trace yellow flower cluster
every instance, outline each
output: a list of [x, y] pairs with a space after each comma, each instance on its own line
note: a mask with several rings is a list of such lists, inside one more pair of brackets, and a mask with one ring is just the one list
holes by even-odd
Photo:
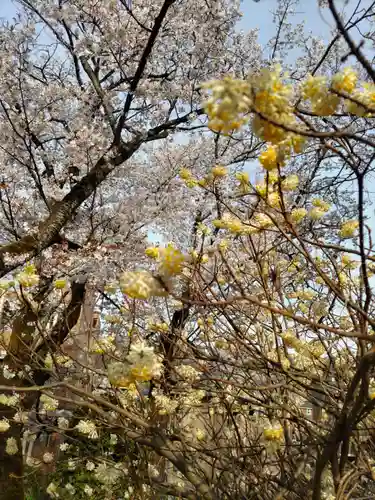
[[[343, 268], [347, 269], [348, 270], [353, 270], [357, 268], [359, 264], [359, 262], [352, 259], [351, 258], [349, 255], [344, 254], [342, 257], [341, 261]], [[371, 270], [370, 266], [369, 269]]]
[[267, 441], [278, 442], [282, 440], [284, 435], [283, 428], [280, 426], [274, 426], [269, 428], [265, 428], [263, 431], [263, 435], [264, 437]]
[[230, 244], [228, 240], [226, 239], [224, 239], [220, 241], [218, 245], [219, 250], [223, 252], [227, 251], [228, 248]]
[[39, 276], [37, 275], [35, 266], [32, 264], [25, 266], [24, 270], [17, 275], [16, 278], [20, 285], [24, 286], [25, 287], [30, 287], [38, 284], [39, 282]]
[[347, 238], [352, 238], [355, 234], [355, 233], [359, 226], [359, 222], [356, 220], [349, 220], [342, 224], [341, 229], [339, 232], [339, 236], [344, 239]]
[[214, 177], [224, 177], [226, 176], [228, 172], [226, 168], [225, 167], [220, 165], [217, 165], [212, 168], [211, 172]]
[[124, 272], [120, 279], [120, 290], [131, 298], [138, 299], [147, 299], [153, 296], [167, 296], [168, 293], [162, 282], [156, 278], [148, 271], [135, 271], [133, 272]]
[[340, 97], [330, 91], [328, 79], [322, 76], [312, 76], [310, 75], [302, 86], [302, 95], [306, 100], [310, 100], [312, 109], [315, 114], [321, 116], [328, 116], [334, 114], [340, 102]]
[[179, 174], [181, 179], [186, 181], [191, 179], [192, 178], [192, 174], [189, 169], [188, 169], [184, 167], [180, 170]]
[[115, 340], [114, 336], [110, 335], [109, 336], [99, 339], [96, 340], [93, 344], [90, 349], [91, 352], [97, 354], [103, 354], [107, 353], [107, 354], [114, 350], [115, 350], [115, 346], [114, 341]]
[[201, 179], [195, 178], [189, 170], [185, 168], [182, 168], [179, 173], [179, 177], [184, 181], [185, 185], [189, 188], [193, 188], [197, 186], [204, 188], [211, 184], [215, 179], [219, 179], [225, 177], [228, 173], [227, 168], [221, 165], [215, 165], [207, 175]]
[[207, 328], [211, 328], [214, 323], [214, 321], [212, 317], [209, 317], [205, 318], [198, 318], [197, 323], [199, 327], [203, 329]]
[[300, 290], [302, 291], [292, 292], [287, 295], [288, 298], [297, 298], [301, 300], [311, 300], [314, 298], [315, 294], [315, 292], [308, 290]]
[[285, 333], [281, 335], [281, 336], [283, 340], [286, 345], [292, 347], [296, 349], [299, 347], [301, 342], [300, 341], [292, 332], [288, 331], [285, 332]]
[[313, 207], [310, 211], [309, 214], [310, 218], [314, 220], [318, 220], [324, 216], [325, 216], [328, 211], [330, 208], [330, 204], [320, 199], [316, 199], [312, 201]]
[[257, 231], [256, 228], [249, 225], [243, 224], [240, 219], [234, 216], [230, 215], [226, 215], [221, 219], [217, 219], [213, 221], [213, 224], [216, 228], [225, 229], [235, 234], [251, 234]]
[[263, 213], [260, 213], [255, 215], [254, 220], [255, 225], [260, 229], [265, 229], [272, 226], [274, 224], [272, 220], [268, 215]]
[[152, 347], [148, 347], [144, 342], [140, 342], [132, 344], [129, 354], [124, 362], [113, 362], [108, 367], [108, 378], [112, 385], [116, 387], [130, 387], [137, 382], [145, 382], [151, 380], [152, 378], [160, 376], [162, 365], [159, 358], [156, 355]]
[[56, 281], [55, 279], [54, 285], [55, 289], [64, 289], [66, 287], [67, 281], [64, 279], [57, 279]]
[[7, 419], [3, 418], [4, 419], [0, 420], [0, 433], [7, 432], [9, 430], [10, 426], [10, 425]]
[[252, 129], [259, 138], [274, 145], [278, 144], [278, 151], [271, 150], [263, 158], [264, 163], [272, 165], [272, 155], [276, 153], [280, 163], [293, 151], [300, 152], [305, 141], [303, 137], [286, 129], [286, 127], [294, 127], [297, 123], [291, 101], [292, 93], [292, 86], [284, 84], [281, 78], [281, 66], [276, 66], [273, 70], [263, 69], [258, 75], [250, 75], [247, 81], [233, 79], [229, 77], [225, 78], [221, 81], [208, 82], [204, 87], [212, 90], [212, 95], [205, 106], [209, 119], [209, 125], [212, 130], [228, 133], [241, 127], [246, 121], [246, 113], [253, 111]]
[[200, 221], [197, 225], [197, 234], [201, 235], [208, 236], [211, 232], [208, 226], [207, 226], [201, 222]]
[[282, 162], [278, 159], [278, 153], [276, 147], [275, 147], [271, 145], [259, 156], [259, 160], [263, 167], [267, 170], [272, 170], [277, 168], [278, 164]]
[[295, 174], [291, 174], [284, 179], [281, 184], [281, 189], [286, 192], [293, 191], [295, 191], [298, 187], [299, 183], [299, 179], [297, 175]]
[[149, 258], [157, 259], [159, 256], [159, 248], [155, 247], [148, 247], [145, 251], [146, 256], [151, 257]]
[[329, 82], [328, 77], [320, 76], [309, 76], [302, 86], [302, 97], [306, 99], [310, 100], [312, 111], [316, 114], [322, 116], [332, 115], [337, 109], [341, 101], [340, 93], [348, 94], [345, 100], [345, 107], [348, 112], [358, 116], [373, 116], [375, 112], [375, 84], [361, 81], [360, 87], [357, 87], [357, 75], [355, 71], [350, 68], [345, 68], [344, 70], [334, 75]]
[[44, 366], [48, 369], [52, 369], [54, 366], [54, 362], [58, 365], [64, 366], [69, 368], [73, 365], [73, 361], [71, 357], [62, 355], [55, 355], [53, 359], [51, 355], [52, 354], [48, 353], [47, 354], [44, 361]]
[[10, 396], [8, 396], [5, 394], [0, 394], [0, 404], [5, 406], [9, 406], [13, 407], [18, 405], [19, 403], [20, 398], [19, 394], [14, 394]]
[[163, 322], [163, 323], [150, 322], [147, 324], [147, 328], [152, 331], [157, 332], [167, 332], [169, 331], [169, 327], [167, 323]]
[[10, 455], [14, 455], [18, 452], [18, 448], [17, 441], [14, 437], [11, 437], [7, 439], [6, 444], [5, 452]]
[[184, 181], [185, 185], [189, 188], [193, 188], [197, 186], [197, 185], [201, 185], [202, 187], [202, 181], [198, 181], [193, 175], [190, 170], [184, 167], [180, 170], [179, 174], [180, 178]]
[[296, 208], [291, 211], [291, 219], [292, 221], [297, 223], [301, 222], [306, 215], [307, 215], [307, 211], [306, 209], [301, 207], [302, 208]]
[[301, 355], [311, 359], [315, 358], [319, 358], [325, 351], [324, 346], [320, 345], [313, 345], [302, 341], [295, 336], [292, 332], [288, 330], [283, 334], [281, 336], [286, 346], [292, 347], [297, 353]]
[[179, 402], [175, 400], [170, 399], [169, 397], [163, 394], [154, 393], [154, 391], [153, 390], [153, 395], [155, 403], [158, 409], [158, 413], [161, 415], [166, 415], [174, 413], [177, 408], [179, 404]]
[[183, 265], [185, 262], [185, 257], [182, 252], [175, 248], [170, 242], [165, 248], [159, 248], [159, 270], [160, 274], [164, 277], [169, 277], [181, 273]]
[[247, 122], [245, 116], [248, 113], [251, 105], [250, 88], [246, 81], [226, 77], [222, 80], [215, 80], [205, 83], [203, 87], [212, 91], [212, 94], [205, 104], [205, 108], [209, 119], [209, 128], [216, 132], [220, 132], [224, 134], [228, 134], [238, 129]]
[[182, 271], [182, 267], [186, 259], [184, 255], [179, 250], [174, 247], [172, 243], [169, 243], [165, 248], [159, 247], [150, 247], [145, 250], [145, 253], [148, 257], [159, 260], [159, 272], [163, 277], [167, 277], [178, 274]]
[[299, 153], [301, 152], [306, 141], [305, 137], [291, 133], [288, 133], [283, 140], [276, 144], [272, 144], [268, 146], [267, 150], [259, 156], [259, 160], [262, 165], [266, 170], [270, 171], [279, 167], [283, 167], [286, 161], [291, 155], [294, 150], [294, 153]]
[[357, 73], [350, 68], [345, 68], [342, 72], [335, 74], [332, 79], [332, 88], [339, 92], [344, 92], [350, 94], [354, 91], [357, 83]]
[[58, 400], [55, 399], [45, 394], [42, 394], [40, 398], [40, 400], [43, 404], [43, 408], [48, 411], [55, 411], [58, 407], [59, 403]]
[[255, 113], [252, 123], [252, 127], [255, 134], [260, 138], [272, 144], [278, 144], [286, 140], [290, 140], [292, 134], [282, 126], [295, 126], [296, 122], [291, 101], [292, 93], [292, 87], [283, 83], [281, 76], [281, 68], [278, 64], [273, 70], [265, 69], [261, 71], [259, 75], [254, 75], [250, 77], [250, 83], [252, 91], [253, 101], [253, 110]]
[[190, 255], [193, 262], [195, 263], [199, 263], [204, 264], [208, 262], [209, 258], [207, 254], [201, 254], [199, 253], [194, 249], [190, 251]]
[[[299, 154], [302, 150], [307, 138], [298, 133], [298, 127], [302, 125], [297, 121], [294, 105], [292, 101], [293, 95], [298, 96], [298, 91], [291, 85], [284, 83], [281, 74], [281, 68], [278, 64], [272, 69], [264, 69], [258, 74], [249, 75], [248, 80], [240, 80], [227, 77], [222, 80], [209, 81], [204, 87], [211, 90], [212, 94], [205, 106], [209, 119], [209, 126], [214, 131], [226, 133], [239, 129], [247, 120], [247, 114], [253, 112], [252, 130], [261, 139], [269, 143], [268, 149], [260, 155], [259, 161], [266, 170], [282, 167], [293, 152]], [[361, 116], [372, 116], [375, 112], [375, 87], [373, 83], [362, 82], [360, 87], [357, 87], [357, 73], [350, 68], [346, 68], [331, 78], [323, 76], [308, 76], [301, 86], [300, 94], [303, 100], [310, 101], [312, 111], [319, 116], [328, 116], [335, 113], [343, 98], [340, 93], [346, 94], [345, 105], [348, 112]], [[199, 181], [193, 180], [186, 171], [182, 176], [189, 185], [204, 185], [206, 180]], [[311, 217], [317, 219], [324, 215], [323, 211], [318, 207], [312, 211]], [[241, 191], [248, 192], [248, 183], [241, 177]]]
[[279, 192], [275, 191], [271, 191], [268, 195], [267, 200], [268, 205], [272, 208], [280, 208], [281, 205], [281, 201]]
[[13, 280], [1, 280], [0, 283], [0, 290], [7, 290], [12, 287], [15, 286], [15, 281]]
[[170, 242], [166, 247], [162, 248], [150, 247], [146, 249], [145, 253], [150, 257], [158, 260], [159, 264], [158, 271], [160, 278], [155, 277], [149, 271], [133, 271], [123, 273], [120, 279], [120, 290], [125, 294], [132, 298], [139, 299], [147, 299], [153, 296], [163, 297], [168, 295], [167, 284], [170, 278], [182, 272], [183, 265], [186, 261], [186, 257], [178, 250]]
[[375, 85], [372, 83], [362, 82], [362, 89], [356, 89], [352, 92], [351, 96], [354, 100], [347, 99], [345, 102], [345, 107], [348, 112], [358, 116], [374, 117], [375, 113]]

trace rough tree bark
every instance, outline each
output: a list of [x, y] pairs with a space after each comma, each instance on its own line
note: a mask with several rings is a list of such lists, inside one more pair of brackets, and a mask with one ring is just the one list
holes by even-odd
[[[14, 423], [13, 419], [16, 409], [8, 406], [0, 405], [0, 420], [7, 419], [11, 425], [7, 432], [1, 434], [0, 443], [0, 500], [24, 500], [23, 462], [21, 436], [22, 432], [22, 426]], [[7, 365], [13, 372], [18, 372], [23, 365], [32, 365], [32, 358], [35, 353], [32, 344], [34, 339], [33, 332], [36, 326], [36, 318], [34, 312], [25, 304], [13, 320], [11, 336], [7, 351], [7, 355], [2, 364]], [[55, 350], [61, 344], [78, 321], [85, 293], [85, 283], [79, 282], [73, 282], [71, 292], [71, 298], [69, 303], [48, 339], [37, 347], [38, 354], [42, 360], [50, 350]], [[30, 381], [18, 377], [8, 380], [2, 374], [0, 381], [1, 386], [16, 387], [26, 387], [30, 385]], [[37, 391], [25, 395], [22, 399], [22, 408], [30, 410], [35, 402], [38, 395]], [[39, 386], [44, 384], [50, 376], [44, 371], [35, 369], [33, 377], [33, 383]], [[14, 437], [17, 443], [18, 449], [17, 453], [9, 455], [6, 451], [7, 438]], [[34, 299], [41, 301], [49, 294], [48, 283], [42, 285]], [[4, 391], [7, 395], [11, 395], [11, 391]]]

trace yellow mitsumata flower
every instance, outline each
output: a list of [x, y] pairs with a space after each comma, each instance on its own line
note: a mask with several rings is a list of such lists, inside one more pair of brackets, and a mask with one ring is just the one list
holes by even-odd
[[361, 82], [361, 88], [356, 88], [351, 92], [351, 96], [354, 100], [346, 99], [345, 102], [345, 109], [350, 113], [355, 114], [353, 115], [364, 117], [362, 116], [370, 117], [374, 116], [375, 112], [375, 84], [367, 82]]
[[306, 209], [301, 207], [302, 208], [297, 208], [293, 209], [291, 213], [291, 217], [292, 221], [297, 223], [301, 222], [303, 218], [307, 215], [307, 211]]
[[326, 214], [330, 208], [330, 204], [320, 199], [314, 199], [312, 203], [314, 207], [310, 210], [309, 214], [310, 218], [314, 220], [318, 220], [326, 215]]
[[327, 78], [323, 76], [315, 76], [309, 75], [302, 85], [302, 95], [304, 99], [308, 99], [313, 100], [319, 97], [322, 93], [326, 91], [327, 85]]
[[326, 211], [321, 208], [317, 207], [312, 208], [309, 213], [310, 218], [314, 220], [318, 220], [325, 216], [326, 215]]
[[268, 187], [266, 183], [261, 183], [263, 184], [257, 184], [255, 187], [256, 191], [261, 197], [265, 197], [267, 193]]
[[269, 171], [264, 177], [264, 182], [272, 185], [273, 184], [277, 183], [279, 179], [279, 175], [276, 169], [271, 171]]
[[281, 76], [281, 66], [277, 65], [272, 69], [263, 69], [260, 74], [251, 76], [250, 80], [254, 97], [254, 103], [253, 107], [256, 113], [252, 122], [252, 127], [255, 134], [260, 138], [273, 144], [277, 144], [289, 137], [290, 133], [283, 128], [282, 125], [294, 126], [296, 121], [291, 104], [292, 87], [284, 83]]
[[111, 362], [108, 367], [108, 379], [113, 386], [118, 387], [127, 387], [134, 383], [134, 381], [131, 376], [129, 372], [129, 367], [127, 364], [120, 362]]
[[152, 371], [148, 368], [150, 367], [142, 366], [138, 366], [131, 368], [130, 372], [133, 378], [138, 381], [142, 382], [150, 380], [152, 377]]
[[339, 234], [341, 238], [352, 238], [355, 234], [355, 233], [359, 226], [359, 222], [356, 220], [349, 220], [342, 224]]
[[269, 146], [267, 150], [262, 153], [259, 157], [259, 160], [263, 167], [267, 170], [272, 170], [277, 168], [278, 161], [278, 157], [277, 150], [274, 146]]
[[293, 191], [297, 189], [299, 183], [299, 179], [297, 175], [293, 174], [288, 176], [282, 181], [281, 186], [282, 190], [285, 191]]
[[220, 241], [218, 245], [218, 246], [220, 250], [225, 252], [228, 249], [229, 245], [229, 241], [225, 239], [221, 241]]
[[327, 78], [320, 76], [312, 76], [310, 75], [302, 85], [302, 97], [310, 100], [313, 112], [320, 116], [327, 116], [333, 114], [336, 110], [340, 102], [340, 97], [329, 91]]
[[279, 208], [281, 203], [280, 196], [278, 192], [270, 192], [268, 196], [267, 201], [270, 207], [275, 208]]
[[54, 287], [57, 289], [62, 289], [66, 287], [67, 281], [64, 279], [59, 279], [54, 282]]
[[256, 214], [255, 219], [254, 217], [256, 225], [263, 229], [273, 226], [273, 224], [274, 224], [272, 220], [268, 215], [263, 213], [258, 213], [260, 214]]
[[352, 259], [349, 255], [344, 254], [341, 259], [343, 267], [352, 270], [357, 268], [359, 264], [359, 261], [356, 261]]
[[189, 179], [191, 180], [186, 180], [185, 183], [188, 188], [193, 188], [200, 184], [201, 181], [198, 182], [198, 181], [194, 179]]
[[33, 264], [30, 264], [26, 265], [23, 271], [18, 274], [16, 278], [21, 285], [25, 287], [30, 287], [38, 284], [39, 282], [39, 277], [36, 272], [36, 268]]
[[200, 221], [197, 225], [197, 232], [198, 234], [208, 236], [211, 232], [209, 228], [204, 224], [201, 222]]
[[337, 108], [340, 103], [340, 97], [336, 95], [331, 93], [327, 93], [326, 96], [314, 103], [313, 108], [314, 113], [319, 116], [329, 116], [335, 113]]
[[167, 323], [163, 322], [163, 323], [154, 322], [150, 322], [147, 324], [147, 328], [155, 332], [167, 332], [169, 331], [169, 327]]
[[180, 178], [186, 181], [191, 179], [192, 177], [192, 173], [186, 168], [181, 168], [180, 172], [179, 173]]
[[120, 279], [120, 288], [122, 292], [132, 298], [139, 299], [147, 299], [153, 296], [167, 296], [168, 292], [160, 281], [147, 271], [135, 271], [133, 272], [124, 272]]
[[357, 73], [350, 68], [345, 68], [343, 71], [333, 76], [332, 81], [332, 88], [339, 92], [345, 92], [349, 94], [352, 93], [356, 86], [357, 80]]
[[213, 221], [213, 225], [218, 228], [222, 229], [226, 229], [234, 233], [238, 234], [243, 232], [246, 227], [241, 221], [241, 220], [233, 216], [228, 215], [223, 217], [223, 219], [218, 219]]
[[148, 247], [145, 251], [146, 256], [150, 257], [151, 258], [155, 259], [159, 257], [159, 248], [155, 247]]
[[160, 274], [167, 277], [175, 275], [181, 273], [183, 265], [185, 262], [185, 257], [180, 250], [176, 249], [170, 242], [165, 248], [159, 248], [159, 263], [160, 261], [159, 270]]
[[281, 426], [275, 426], [273, 427], [264, 429], [263, 434], [264, 438], [268, 441], [275, 441], [277, 442], [283, 439], [284, 434], [283, 429]]
[[331, 205], [323, 200], [319, 199], [314, 199], [312, 202], [312, 204], [316, 207], [320, 208], [325, 211], [328, 211]]
[[247, 81], [226, 77], [221, 80], [214, 80], [206, 83], [202, 86], [212, 91], [212, 94], [205, 104], [205, 110], [209, 119], [208, 125], [210, 129], [224, 134], [228, 134], [238, 129], [246, 123], [245, 114], [249, 111], [251, 106], [250, 87]]
[[213, 176], [216, 177], [222, 177], [226, 176], [228, 172], [226, 168], [225, 167], [220, 165], [217, 165], [213, 167], [211, 171]]

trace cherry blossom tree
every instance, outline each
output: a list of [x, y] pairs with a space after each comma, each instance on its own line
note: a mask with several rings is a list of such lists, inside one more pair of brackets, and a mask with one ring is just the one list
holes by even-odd
[[[329, 43], [320, 42], [292, 20], [298, 1], [280, 1], [274, 15], [276, 35], [262, 51], [256, 42], [256, 32], [238, 33], [239, 5], [231, 0], [166, 0], [153, 2], [21, 0], [19, 18], [2, 28], [1, 111], [1, 302], [2, 352], [0, 446], [2, 490], [6, 499], [24, 498], [22, 443], [44, 428], [58, 436], [58, 446], [38, 457], [28, 456], [28, 474], [52, 464], [45, 491], [50, 497], [163, 498], [303, 498], [357, 498], [374, 494], [373, 432], [374, 408], [373, 297], [371, 276], [375, 270], [367, 201], [373, 170], [374, 71], [365, 47], [352, 36], [357, 28], [368, 43], [373, 44], [374, 3], [360, 2], [343, 16], [332, 0], [327, 1], [336, 26]], [[94, 294], [101, 321], [100, 332], [87, 331], [87, 342], [73, 349], [79, 318], [89, 293]], [[171, 243], [149, 246], [146, 235], [150, 229]], [[243, 169], [245, 162], [257, 158], [261, 171], [253, 176]], [[284, 61], [293, 46], [304, 53], [295, 64]]]

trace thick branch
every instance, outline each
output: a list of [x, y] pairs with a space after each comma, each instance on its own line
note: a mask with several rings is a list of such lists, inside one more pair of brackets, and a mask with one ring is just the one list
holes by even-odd
[[204, 112], [200, 109], [166, 122], [151, 129], [146, 134], [139, 134], [131, 141], [122, 146], [119, 153], [115, 153], [111, 150], [101, 157], [89, 173], [80, 180], [62, 200], [58, 202], [52, 207], [50, 215], [40, 224], [37, 232], [32, 235], [28, 235], [17, 241], [0, 246], [0, 278], [20, 264], [14, 264], [10, 266], [5, 266], [3, 260], [4, 254], [18, 255], [29, 254], [29, 258], [36, 255], [60, 239], [59, 234], [62, 228], [73, 218], [76, 211], [82, 203], [94, 193], [96, 189], [108, 176], [113, 170], [131, 157], [140, 147], [144, 143], [166, 137], [171, 129], [182, 123], [188, 122], [192, 114], [200, 114]]
[[156, 19], [149, 38], [143, 52], [135, 74], [130, 86], [125, 103], [123, 112], [118, 123], [115, 136], [115, 144], [121, 144], [121, 133], [124, 126], [127, 114], [130, 108], [134, 93], [138, 86], [140, 79], [141, 79], [150, 55], [164, 20], [167, 14], [168, 10], [174, 2], [176, 0], [165, 0], [163, 5]]

